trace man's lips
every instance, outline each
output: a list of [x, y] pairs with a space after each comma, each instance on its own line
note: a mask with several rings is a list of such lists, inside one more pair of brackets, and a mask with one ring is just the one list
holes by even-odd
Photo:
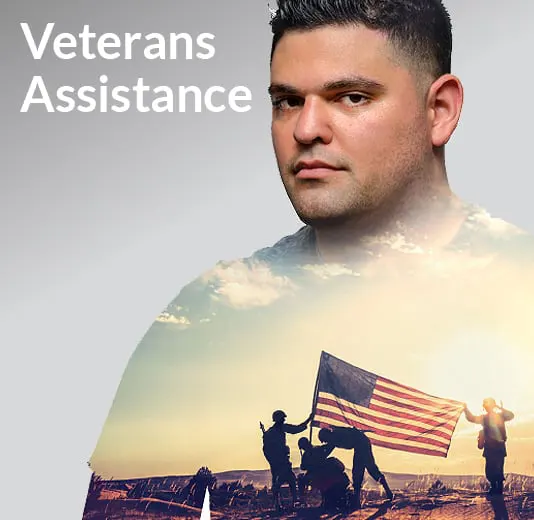
[[317, 160], [311, 161], [302, 161], [298, 163], [295, 168], [296, 178], [301, 179], [322, 179], [332, 175], [341, 169], [328, 163]]

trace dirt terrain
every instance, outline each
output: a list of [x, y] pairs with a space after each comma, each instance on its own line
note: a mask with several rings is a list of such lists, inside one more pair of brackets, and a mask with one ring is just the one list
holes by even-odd
[[[504, 496], [494, 497], [488, 496], [484, 488], [485, 482], [481, 476], [452, 476], [387, 474], [395, 495], [393, 501], [388, 501], [372, 481], [367, 480], [362, 493], [362, 509], [355, 511], [337, 511], [326, 513], [320, 509], [320, 496], [311, 490], [304, 494], [298, 507], [293, 510], [289, 508], [289, 494], [287, 488], [283, 488], [284, 509], [277, 513], [272, 506], [272, 495], [267, 485], [268, 479], [262, 471], [252, 472], [231, 472], [226, 474], [212, 475], [207, 468], [202, 468], [196, 476], [180, 477], [161, 477], [123, 481], [106, 481], [98, 478], [92, 481], [83, 520], [158, 520], [201, 519], [206, 487], [210, 490], [211, 515], [202, 518], [225, 518], [238, 520], [269, 519], [355, 519], [412, 520], [417, 519], [534, 520], [534, 478], [517, 475], [508, 475]], [[234, 480], [239, 475], [241, 480]]]

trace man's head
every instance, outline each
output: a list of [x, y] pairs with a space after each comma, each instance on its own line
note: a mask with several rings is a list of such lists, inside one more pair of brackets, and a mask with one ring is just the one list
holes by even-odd
[[450, 17], [439, 0], [279, 0], [279, 7], [271, 22], [273, 33], [270, 94], [273, 104], [272, 135], [275, 152], [284, 185], [299, 217], [305, 222], [317, 226], [343, 221], [380, 208], [417, 184], [434, 182], [436, 178], [446, 182], [442, 149], [456, 127], [462, 103], [462, 87], [457, 79], [450, 75], [452, 43]]
[[279, 424], [284, 422], [287, 416], [286, 415], [284, 411], [280, 410], [277, 410], [273, 412], [272, 416], [273, 422], [277, 423]]
[[298, 446], [300, 450], [307, 451], [310, 447], [311, 449], [311, 443], [308, 438], [304, 437], [300, 437], [298, 441]]
[[326, 428], [321, 428], [318, 434], [318, 436], [319, 440], [323, 443], [327, 443], [331, 440], [332, 436], [332, 432], [330, 429]]
[[496, 407], [496, 403], [495, 399], [494, 399], [490, 397], [484, 399], [482, 405], [485, 410], [489, 413], [493, 411]]

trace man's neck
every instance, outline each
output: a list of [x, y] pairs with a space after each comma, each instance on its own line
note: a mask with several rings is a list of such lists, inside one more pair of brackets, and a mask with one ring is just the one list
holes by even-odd
[[414, 247], [424, 250], [434, 250], [449, 244], [460, 228], [465, 218], [460, 201], [451, 191], [447, 184], [416, 195], [412, 194], [399, 199], [394, 202], [388, 201], [381, 208], [357, 215], [343, 223], [330, 226], [326, 224], [314, 228], [317, 251], [322, 260], [329, 263], [349, 263], [373, 251], [389, 251], [392, 244]]

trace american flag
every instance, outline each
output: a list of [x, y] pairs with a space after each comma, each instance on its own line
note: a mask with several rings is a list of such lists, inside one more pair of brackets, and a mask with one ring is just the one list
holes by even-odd
[[433, 456], [446, 457], [450, 446], [451, 438], [463, 409], [463, 404], [457, 401], [433, 396], [374, 374], [351, 365], [325, 352], [322, 352], [318, 373], [314, 401], [314, 416], [312, 425], [320, 428], [331, 426], [352, 426], [365, 431], [373, 445], [408, 452]]

